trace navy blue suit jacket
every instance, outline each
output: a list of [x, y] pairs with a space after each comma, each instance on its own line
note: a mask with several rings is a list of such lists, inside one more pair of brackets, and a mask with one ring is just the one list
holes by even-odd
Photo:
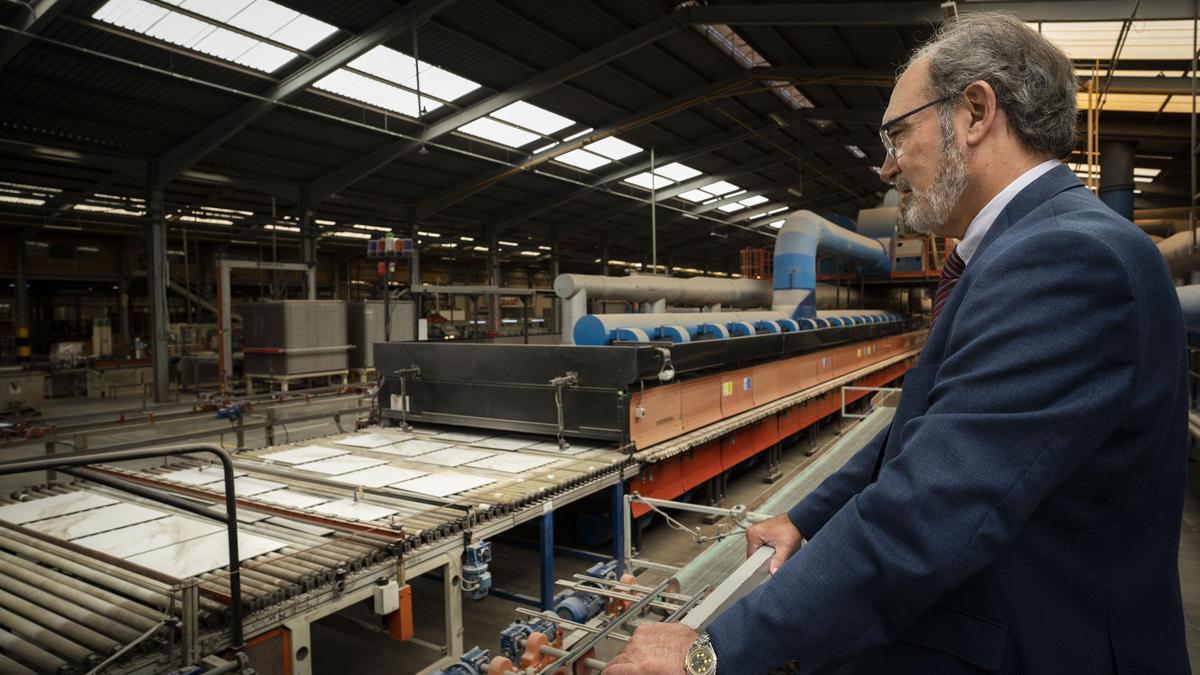
[[710, 624], [720, 673], [1188, 673], [1177, 559], [1187, 459], [1185, 332], [1180, 307], [1162, 257], [1146, 235], [1098, 201], [1064, 165], [1048, 172], [1020, 192], [1000, 214], [956, 285], [916, 365], [904, 378], [903, 393], [892, 424], [788, 514], [809, 542], [769, 580]]

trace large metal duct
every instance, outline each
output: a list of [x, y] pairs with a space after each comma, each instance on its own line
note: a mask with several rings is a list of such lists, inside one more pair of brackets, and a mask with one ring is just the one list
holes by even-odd
[[710, 306], [717, 305], [742, 308], [766, 307], [772, 304], [772, 291], [770, 282], [750, 279], [724, 279], [705, 277], [679, 278], [650, 275], [632, 275], [624, 277], [612, 277], [597, 275], [561, 274], [555, 279], [554, 288], [557, 295], [564, 300], [563, 311], [562, 342], [572, 344], [575, 324], [582, 317], [588, 315], [588, 300], [616, 300], [628, 302], [662, 303], [679, 306]]
[[788, 216], [777, 237], [774, 256], [774, 293], [772, 309], [795, 319], [815, 316], [816, 257], [817, 253], [859, 261], [866, 273], [887, 273], [890, 268], [889, 246], [886, 242], [857, 234], [838, 226], [809, 210], [800, 210]]
[[1196, 331], [1200, 332], [1200, 285], [1189, 285], [1191, 286], [1178, 287], [1177, 290], [1186, 325], [1189, 331]]
[[1163, 256], [1171, 275], [1177, 278], [1185, 278], [1194, 270], [1200, 269], [1200, 252], [1192, 252], [1192, 236], [1191, 231], [1174, 234], [1158, 244], [1159, 251]]

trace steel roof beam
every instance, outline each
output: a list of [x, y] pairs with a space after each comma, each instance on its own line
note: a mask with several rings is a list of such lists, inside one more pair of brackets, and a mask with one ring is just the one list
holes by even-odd
[[[707, 24], [791, 26], [872, 25], [879, 26], [940, 24], [944, 17], [940, 1], [931, 0], [923, 2], [858, 2], [807, 4], [717, 5], [691, 7], [686, 20], [692, 24]], [[1124, 21], [1130, 18], [1131, 3], [1126, 0], [1097, 0], [1089, 2], [1020, 2], [986, 1], [959, 3], [956, 10], [962, 14], [989, 11], [1004, 11], [1012, 13], [1027, 21]], [[1189, 19], [1193, 17], [1194, 3], [1189, 0], [1157, 0], [1141, 4], [1134, 18], [1138, 20], [1167, 19]]]
[[373, 48], [428, 20], [434, 14], [457, 2], [457, 0], [414, 0], [378, 21], [365, 33], [348, 39], [277, 83], [261, 97], [252, 98], [199, 133], [180, 143], [159, 158], [159, 170], [164, 182], [171, 180], [211, 152], [248, 125], [274, 108], [275, 104], [307, 88], [317, 81]]
[[[21, 32], [0, 31], [0, 71], [4, 68], [12, 58], [32, 40], [30, 34], [36, 34], [45, 28], [64, 8], [68, 3], [64, 0], [35, 0], [24, 7], [25, 11], [10, 28]], [[26, 3], [16, 3], [21, 6]]]

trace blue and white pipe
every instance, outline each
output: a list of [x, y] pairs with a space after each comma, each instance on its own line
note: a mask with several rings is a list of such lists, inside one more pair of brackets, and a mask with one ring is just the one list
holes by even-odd
[[780, 333], [814, 329], [888, 322], [902, 319], [900, 315], [881, 310], [822, 310], [814, 316], [795, 319], [782, 312], [768, 311], [643, 314], [605, 314], [584, 316], [576, 322], [573, 337], [576, 345], [602, 345], [617, 341], [645, 342], [666, 340], [675, 343], [684, 343], [704, 339], [722, 339], [770, 333]]
[[816, 317], [816, 257], [818, 253], [858, 260], [866, 273], [887, 273], [890, 269], [889, 238], [872, 239], [847, 230], [808, 210], [802, 210], [789, 214], [777, 236], [774, 257], [774, 288], [772, 309], [794, 319]]

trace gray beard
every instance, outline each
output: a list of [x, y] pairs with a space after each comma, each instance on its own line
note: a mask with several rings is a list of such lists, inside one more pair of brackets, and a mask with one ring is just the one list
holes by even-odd
[[[943, 131], [942, 153], [933, 183], [928, 190], [913, 190], [902, 199], [901, 213], [907, 227], [919, 233], [928, 234], [938, 234], [948, 221], [951, 213], [966, 187], [968, 174], [965, 154], [956, 146], [953, 128]], [[912, 187], [902, 175], [896, 179], [896, 187], [902, 191]]]

